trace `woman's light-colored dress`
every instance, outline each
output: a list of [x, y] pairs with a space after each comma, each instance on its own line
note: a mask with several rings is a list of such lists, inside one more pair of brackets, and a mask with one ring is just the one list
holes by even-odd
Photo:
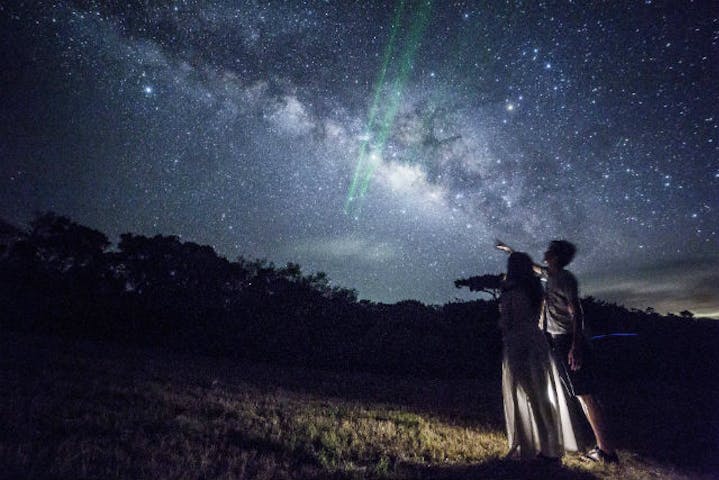
[[504, 345], [502, 367], [502, 388], [505, 418], [510, 451], [509, 455], [518, 455], [523, 459], [532, 459], [539, 453], [551, 457], [561, 457], [565, 451], [575, 451], [585, 447], [582, 437], [582, 415], [576, 398], [569, 398], [562, 388], [559, 373], [547, 342], [538, 326], [539, 310], [533, 308], [528, 296], [522, 287], [508, 288], [503, 292], [500, 301], [501, 314], [500, 321]]

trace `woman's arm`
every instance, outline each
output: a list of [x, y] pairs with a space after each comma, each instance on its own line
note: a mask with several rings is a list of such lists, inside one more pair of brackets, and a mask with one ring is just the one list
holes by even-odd
[[496, 248], [509, 254], [513, 253], [514, 251], [513, 249], [503, 242], [497, 239], [495, 241], [495, 248]]
[[[495, 248], [510, 254], [514, 253], [514, 249], [505, 243], [500, 240], [496, 239], [495, 242]], [[536, 275], [546, 279], [546, 275], [547, 277], [546, 267], [533, 262], [533, 270]]]

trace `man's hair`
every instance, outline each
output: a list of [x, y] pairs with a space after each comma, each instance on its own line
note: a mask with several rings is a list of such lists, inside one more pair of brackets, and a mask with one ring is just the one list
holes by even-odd
[[575, 255], [576, 251], [575, 245], [568, 241], [564, 240], [555, 240], [550, 242], [549, 250], [556, 255], [559, 263], [562, 268], [569, 264], [573, 259]]

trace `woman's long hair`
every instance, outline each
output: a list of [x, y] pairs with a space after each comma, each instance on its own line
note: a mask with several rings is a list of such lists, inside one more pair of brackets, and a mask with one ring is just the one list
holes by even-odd
[[514, 252], [509, 257], [507, 265], [507, 273], [504, 290], [519, 288], [523, 289], [529, 298], [532, 308], [538, 312], [541, 307], [543, 296], [543, 291], [540, 280], [535, 275], [533, 271], [533, 262], [530, 256], [523, 252]]

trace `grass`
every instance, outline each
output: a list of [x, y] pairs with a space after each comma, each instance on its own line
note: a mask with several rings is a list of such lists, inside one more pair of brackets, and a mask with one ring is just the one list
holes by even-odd
[[[0, 342], [0, 384], [4, 390], [0, 411], [0, 463], [7, 478], [156, 478], [161, 479], [208, 478], [520, 478], [639, 479], [712, 478], [712, 469], [706, 465], [669, 465], [637, 450], [621, 449], [621, 466], [592, 465], [582, 462], [577, 455], [566, 455], [561, 466], [545, 467], [500, 459], [506, 448], [499, 388], [495, 381], [444, 381], [361, 374], [346, 374], [253, 364], [146, 350], [6, 334]], [[633, 414], [632, 408], [624, 408], [625, 415]]]

